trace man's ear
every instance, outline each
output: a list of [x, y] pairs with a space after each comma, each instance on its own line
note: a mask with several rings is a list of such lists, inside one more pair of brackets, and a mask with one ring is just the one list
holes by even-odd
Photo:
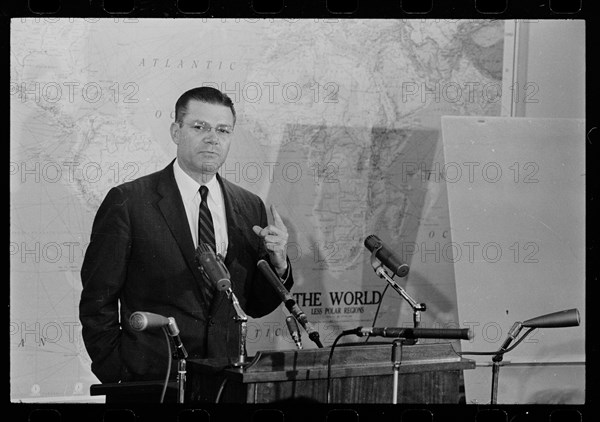
[[172, 122], [170, 128], [170, 132], [173, 142], [178, 145], [179, 143], [179, 136], [181, 127], [180, 126], [177, 122]]

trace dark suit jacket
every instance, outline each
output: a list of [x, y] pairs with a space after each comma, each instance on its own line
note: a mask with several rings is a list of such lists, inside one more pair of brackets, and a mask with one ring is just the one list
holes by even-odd
[[[218, 293], [208, 307], [200, 288], [203, 278], [195, 260], [195, 249], [184, 207], [174, 176], [172, 163], [163, 170], [113, 188], [108, 193], [98, 211], [92, 227], [91, 242], [87, 248], [81, 271], [83, 289], [80, 302], [80, 316], [86, 348], [92, 360], [92, 370], [101, 382], [108, 382], [164, 379], [170, 351], [162, 329], [135, 331], [129, 327], [129, 316], [136, 311], [152, 312], [168, 317], [174, 317], [180, 330], [180, 337], [191, 358], [230, 356], [234, 360], [238, 355], [239, 324], [234, 320], [235, 312], [224, 292]], [[279, 297], [255, 266], [259, 259], [269, 259], [260, 239], [252, 230], [253, 225], [266, 226], [268, 222], [264, 203], [259, 197], [217, 176], [224, 194], [229, 242], [225, 263], [231, 275], [232, 288], [247, 316], [258, 318], [272, 312], [281, 302]], [[285, 286], [289, 289], [294, 282], [290, 272]]]

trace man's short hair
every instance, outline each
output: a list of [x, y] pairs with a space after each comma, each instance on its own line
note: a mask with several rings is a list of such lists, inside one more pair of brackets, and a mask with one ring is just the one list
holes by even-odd
[[236, 112], [231, 98], [217, 89], [206, 86], [191, 89], [182, 94], [177, 101], [175, 107], [175, 121], [181, 123], [187, 111], [187, 107], [190, 101], [194, 100], [210, 104], [221, 105], [229, 107], [233, 115], [234, 121], [234, 125], [236, 120]]

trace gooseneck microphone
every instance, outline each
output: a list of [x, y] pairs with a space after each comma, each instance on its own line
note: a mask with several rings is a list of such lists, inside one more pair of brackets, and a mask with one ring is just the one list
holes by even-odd
[[197, 247], [195, 258], [199, 268], [202, 273], [207, 280], [214, 285], [217, 291], [223, 291], [231, 301], [232, 306], [236, 314], [235, 320], [239, 323], [238, 360], [233, 364], [236, 368], [246, 365], [246, 358], [247, 354], [246, 350], [247, 324], [248, 318], [233, 290], [229, 271], [224, 263], [223, 258], [220, 254], [216, 254], [210, 246], [206, 244], [201, 244]]
[[407, 275], [409, 271], [409, 266], [401, 261], [391, 250], [387, 248], [381, 240], [376, 235], [369, 235], [364, 242], [365, 247], [370, 251], [375, 254], [375, 257], [379, 259], [389, 270], [399, 277], [403, 277]]
[[129, 322], [132, 329], [136, 331], [143, 331], [149, 329], [164, 328], [169, 336], [172, 338], [175, 349], [174, 354], [181, 357], [186, 358], [188, 355], [179, 336], [180, 331], [174, 317], [165, 317], [161, 315], [148, 312], [144, 312], [136, 311], [130, 317]]
[[302, 326], [306, 331], [310, 339], [321, 349], [323, 346], [319, 338], [319, 333], [314, 328], [308, 320], [305, 314], [296, 303], [293, 297], [283, 285], [280, 278], [275, 273], [264, 259], [258, 261], [257, 266], [263, 274], [268, 282], [275, 290], [288, 310]]
[[384, 327], [359, 327], [355, 329], [344, 331], [348, 334], [355, 334], [362, 337], [366, 335], [371, 336], [394, 338], [400, 338], [417, 339], [421, 338], [444, 339], [471, 340], [473, 337], [472, 329], [450, 329], [418, 328]]
[[224, 264], [221, 256], [216, 254], [208, 244], [200, 244], [196, 251], [196, 258], [200, 269], [207, 279], [214, 283], [218, 291], [228, 291], [231, 287], [230, 273]]
[[496, 404], [497, 400], [499, 366], [505, 353], [509, 352], [509, 346], [518, 335], [523, 327], [528, 327], [529, 329], [526, 334], [519, 339], [520, 343], [530, 332], [538, 328], [554, 328], [578, 326], [580, 323], [580, 315], [578, 309], [574, 308], [573, 309], [565, 310], [543, 315], [521, 322], [515, 322], [509, 332], [507, 337], [498, 351], [495, 352], [492, 358], [492, 381], [491, 404]]

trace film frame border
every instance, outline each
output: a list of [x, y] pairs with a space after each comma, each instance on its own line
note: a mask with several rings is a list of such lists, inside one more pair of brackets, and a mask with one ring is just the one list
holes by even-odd
[[[577, 422], [596, 414], [594, 402], [599, 397], [589, 375], [593, 372], [588, 365], [598, 349], [597, 340], [586, 336], [586, 405], [462, 405], [408, 404], [397, 405], [277, 403], [262, 405], [151, 405], [123, 405], [40, 403], [10, 403], [10, 413], [16, 420], [41, 421], [78, 421], [82, 419], [111, 421], [182, 420], [196, 420], [200, 421], [238, 419], [269, 421], [321, 420], [330, 422], [375, 420], [380, 421], [430, 421], [453, 420], [484, 422], [507, 421], [526, 421]], [[220, 0], [203, 0], [210, 5], [204, 12], [184, 12], [176, 8], [177, 0], [164, 1], [130, 0], [135, 6], [131, 11], [116, 10], [112, 13], [103, 8], [104, 0], [90, 0], [87, 6], [76, 0], [53, 0], [45, 3], [58, 4], [58, 9], [47, 11], [28, 8], [44, 1], [26, 0], [1, 6], [6, 38], [10, 37], [10, 18], [234, 18], [257, 19], [279, 18], [300, 19], [312, 18], [327, 19], [377, 18], [438, 19], [585, 19], [588, 24], [586, 28], [587, 58], [591, 56], [589, 49], [592, 45], [591, 12], [583, 6], [583, 0], [541, 0], [521, 2], [509, 1], [454, 0], [450, 2], [431, 0], [432, 6], [428, 12], [402, 10], [402, 0], [391, 1], [379, 0], [356, 0], [350, 2], [355, 8], [344, 8], [341, 1], [329, 0], [308, 0], [298, 4], [289, 0], [248, 0], [242, 6]], [[588, 98], [594, 89], [590, 75], [596, 72], [587, 72], [586, 89]], [[475, 3], [490, 7], [487, 12], [478, 11]], [[4, 52], [8, 53], [10, 43], [3, 43]], [[586, 298], [592, 293], [586, 282]], [[592, 60], [585, 63], [589, 70], [592, 66]], [[257, 11], [252, 5], [264, 7]], [[590, 276], [598, 274], [591, 274], [588, 266], [586, 273]], [[587, 125], [595, 128], [590, 121]]]
[[530, 0], [518, 2], [514, 0], [424, 0], [428, 6], [421, 6], [423, 0], [307, 0], [300, 2], [289, 0], [247, 0], [241, 5], [221, 0], [91, 0], [83, 6], [79, 0], [22, 0], [1, 6], [3, 15], [7, 17], [56, 18], [64, 17], [111, 18], [248, 18], [387, 18], [437, 18], [456, 19], [460, 18], [519, 19], [576, 19], [583, 18], [588, 10], [583, 7], [583, 0]]

